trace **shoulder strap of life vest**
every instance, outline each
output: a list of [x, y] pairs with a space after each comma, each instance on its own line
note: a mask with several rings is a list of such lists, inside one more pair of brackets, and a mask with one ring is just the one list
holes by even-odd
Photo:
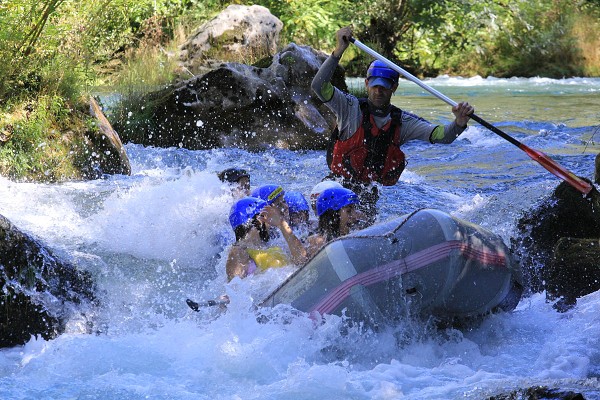
[[398, 108], [392, 105], [390, 110], [391, 118], [390, 127], [386, 130], [380, 129], [376, 137], [371, 134], [372, 126], [366, 100], [364, 107], [361, 103], [361, 110], [363, 114], [363, 125], [365, 144], [368, 150], [368, 154], [365, 160], [365, 166], [370, 170], [380, 175], [385, 165], [389, 147], [393, 145], [398, 145], [395, 140], [397, 130], [401, 124], [401, 115], [402, 111]]

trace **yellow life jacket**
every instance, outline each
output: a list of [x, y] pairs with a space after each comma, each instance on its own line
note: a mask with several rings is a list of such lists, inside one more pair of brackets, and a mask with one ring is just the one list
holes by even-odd
[[246, 250], [250, 257], [255, 263], [258, 270], [263, 271], [269, 268], [276, 268], [285, 266], [289, 264], [289, 260], [283, 250], [279, 246], [275, 246], [267, 249], [246, 249]]

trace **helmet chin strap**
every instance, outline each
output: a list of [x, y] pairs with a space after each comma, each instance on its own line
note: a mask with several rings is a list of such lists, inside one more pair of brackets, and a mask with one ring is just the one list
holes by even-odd
[[369, 111], [372, 115], [379, 117], [383, 117], [389, 114], [390, 112], [390, 105], [389, 103], [385, 106], [383, 108], [377, 107], [372, 103], [370, 99], [368, 99], [368, 103]]

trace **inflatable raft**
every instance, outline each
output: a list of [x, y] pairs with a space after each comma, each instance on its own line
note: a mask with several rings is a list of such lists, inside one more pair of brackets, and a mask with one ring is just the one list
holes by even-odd
[[262, 302], [261, 306], [274, 306], [278, 304], [290, 304], [298, 310], [310, 313], [346, 315], [353, 320], [390, 324], [408, 316], [433, 316], [444, 322], [454, 323], [485, 315], [499, 310], [508, 311], [514, 309], [519, 301], [522, 293], [521, 276], [517, 265], [500, 237], [478, 226], [433, 209], [422, 209], [413, 213], [368, 228], [330, 242], [305, 265], [293, 274]]

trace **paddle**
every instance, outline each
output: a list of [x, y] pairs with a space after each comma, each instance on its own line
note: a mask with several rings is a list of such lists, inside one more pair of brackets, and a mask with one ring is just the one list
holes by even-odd
[[[484, 120], [480, 117], [473, 113], [469, 117], [522, 150], [532, 159], [537, 162], [548, 171], [565, 181], [583, 194], [587, 195], [594, 188], [591, 184], [580, 178], [562, 166], [545, 154], [539, 151], [530, 148]], [[456, 102], [438, 91], [432, 88], [411, 74], [356, 39], [351, 37], [349, 41], [362, 50], [373, 57], [379, 59], [393, 69], [435, 96], [452, 106], [457, 106]]]
[[205, 307], [222, 306], [228, 305], [230, 301], [227, 299], [223, 299], [209, 300], [201, 302], [196, 302], [190, 299], [186, 299], [186, 302], [189, 307], [194, 311], [198, 312], [201, 308]]

